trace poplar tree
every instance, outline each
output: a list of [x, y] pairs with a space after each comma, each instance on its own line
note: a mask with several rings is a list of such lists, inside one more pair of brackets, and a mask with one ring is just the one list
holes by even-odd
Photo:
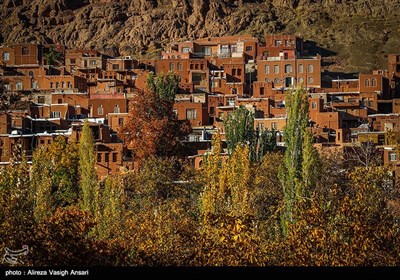
[[78, 173], [78, 145], [74, 143], [67, 143], [65, 137], [59, 136], [50, 144], [42, 146], [34, 151], [33, 155], [31, 173], [31, 186], [34, 193], [35, 206], [34, 213], [36, 221], [40, 221], [54, 213], [56, 208], [75, 204], [78, 196], [78, 184], [79, 180]]
[[86, 119], [83, 126], [81, 138], [79, 145], [79, 162], [80, 180], [80, 184], [82, 196], [82, 209], [91, 213], [96, 217], [98, 208], [98, 204], [99, 186], [97, 180], [97, 175], [95, 169], [95, 146], [93, 134], [89, 126], [88, 120]]
[[284, 161], [279, 171], [279, 178], [283, 187], [284, 199], [284, 207], [281, 216], [282, 225], [284, 234], [287, 235], [287, 229], [289, 224], [295, 222], [295, 216], [299, 202], [307, 201], [310, 188], [314, 185], [319, 173], [317, 169], [319, 160], [317, 152], [313, 146], [313, 138], [311, 133], [307, 130], [308, 122], [308, 96], [306, 92], [302, 87], [286, 93], [287, 123], [284, 130], [284, 135], [286, 150], [285, 149]]
[[124, 185], [122, 180], [122, 176], [117, 175], [115, 176], [108, 176], [104, 181], [104, 188], [101, 194], [101, 197], [99, 202], [101, 210], [101, 219], [98, 224], [98, 229], [99, 237], [105, 239], [115, 237], [119, 235], [122, 230], [123, 220], [124, 222], [125, 208], [124, 204], [125, 200], [125, 194]]
[[230, 114], [224, 122], [228, 152], [231, 156], [238, 144], [248, 145], [249, 149], [249, 157], [252, 162], [259, 162], [268, 151], [274, 150], [276, 143], [276, 135], [275, 131], [261, 130], [254, 128], [254, 114], [248, 110], [242, 105]]

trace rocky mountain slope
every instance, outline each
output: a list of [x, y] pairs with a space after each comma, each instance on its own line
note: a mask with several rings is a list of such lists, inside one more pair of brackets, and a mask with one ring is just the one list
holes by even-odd
[[400, 0], [272, 0], [260, 1], [240, 0], [236, 1], [218, 0], [123, 0], [119, 1], [99, 0], [0, 0], [0, 43], [7, 44], [27, 42], [46, 43], [60, 43], [72, 48], [94, 48], [111, 55], [147, 55], [152, 54], [171, 40], [180, 40], [211, 36], [247, 33], [256, 36], [262, 36], [267, 33], [278, 33], [301, 34], [305, 40], [313, 41], [308, 45], [315, 51], [330, 57], [325, 60], [325, 70], [352, 72], [365, 72], [375, 68], [381, 68], [386, 65], [384, 54], [400, 52]]

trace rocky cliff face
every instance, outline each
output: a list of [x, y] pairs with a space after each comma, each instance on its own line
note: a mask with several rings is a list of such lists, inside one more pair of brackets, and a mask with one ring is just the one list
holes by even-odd
[[384, 53], [400, 52], [400, 18], [397, 13], [400, 9], [400, 0], [272, 0], [260, 1], [240, 0], [236, 1], [220, 0], [216, 1], [206, 0], [126, 0], [120, 1], [100, 0], [5, 0], [0, 3], [0, 42], [7, 44], [28, 42], [45, 43], [60, 43], [72, 48], [94, 48], [112, 55], [130, 55], [151, 53], [173, 39], [177, 40], [213, 36], [248, 33], [255, 36], [262, 36], [266, 33], [280, 33], [301, 34], [306, 40], [315, 41], [309, 45], [316, 51], [332, 57], [332, 66], [326, 65], [329, 69], [352, 71], [368, 71], [373, 68], [383, 67], [385, 63]]

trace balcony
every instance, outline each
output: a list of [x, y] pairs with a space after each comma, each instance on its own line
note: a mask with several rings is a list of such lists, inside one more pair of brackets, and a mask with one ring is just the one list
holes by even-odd
[[205, 54], [206, 56], [205, 52], [192, 52], [194, 53], [189, 53], [191, 54], [190, 56], [194, 58], [204, 58]]
[[277, 56], [279, 57], [266, 57], [266, 60], [269, 61], [280, 61], [281, 59], [281, 57]]
[[331, 101], [333, 102], [328, 102], [328, 104], [334, 107], [338, 107], [351, 108], [356, 107], [354, 108], [359, 108], [360, 106], [360, 102], [358, 101], [354, 102], [344, 101]]
[[230, 51], [226, 52], [218, 53], [218, 58], [230, 58], [231, 56], [231, 52]]

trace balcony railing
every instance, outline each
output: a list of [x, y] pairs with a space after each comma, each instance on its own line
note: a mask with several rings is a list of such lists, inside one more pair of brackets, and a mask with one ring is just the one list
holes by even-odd
[[196, 86], [200, 86], [204, 87], [207, 86], [207, 82], [206, 80], [202, 80], [200, 81], [193, 81], [193, 85]]
[[191, 52], [191, 56], [195, 58], [203, 58], [205, 56], [205, 52], [193, 52], [192, 54]]
[[218, 57], [221, 58], [230, 58], [231, 57], [231, 53], [229, 50], [228, 52], [218, 53]]

